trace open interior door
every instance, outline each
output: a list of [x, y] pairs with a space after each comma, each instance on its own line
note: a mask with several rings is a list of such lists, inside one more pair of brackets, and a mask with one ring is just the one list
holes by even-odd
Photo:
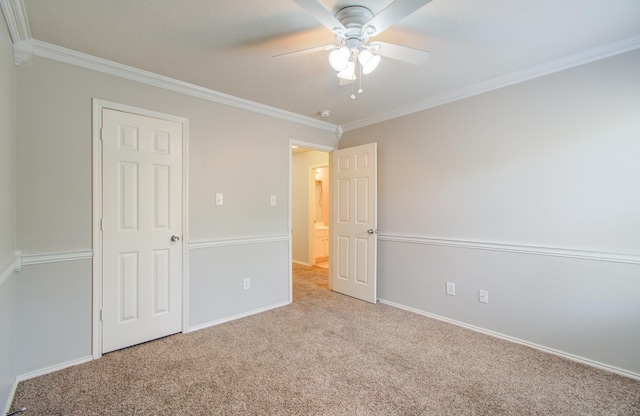
[[333, 290], [340, 293], [373, 303], [377, 302], [377, 272], [376, 268], [377, 258], [377, 142], [359, 146], [332, 151], [332, 199], [331, 252], [331, 281]]

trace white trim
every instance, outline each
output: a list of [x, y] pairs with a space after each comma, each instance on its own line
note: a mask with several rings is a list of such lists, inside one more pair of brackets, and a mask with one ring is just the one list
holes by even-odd
[[530, 342], [479, 327], [458, 321], [435, 314], [382, 299], [378, 299], [380, 303], [410, 312], [465, 328], [474, 331], [515, 343], [527, 346], [535, 349], [541, 351], [565, 358], [572, 361], [577, 362], [634, 379], [640, 380], [640, 374], [612, 366], [592, 360]]
[[93, 250], [85, 250], [69, 252], [47, 253], [22, 255], [22, 266], [40, 264], [61, 262], [93, 259]]
[[574, 54], [551, 60], [508, 74], [431, 97], [419, 103], [399, 108], [379, 115], [348, 123], [342, 126], [345, 132], [400, 117], [477, 95], [551, 74], [634, 50], [640, 48], [640, 34]]
[[290, 157], [292, 156], [291, 147], [296, 146], [313, 150], [328, 152], [333, 152], [331, 151], [337, 150], [337, 146], [323, 145], [311, 142], [307, 142], [295, 139], [289, 139], [289, 149]]
[[48, 374], [70, 367], [89, 362], [93, 360], [93, 356], [86, 356], [80, 358], [63, 363], [37, 370], [21, 375], [16, 378], [17, 383], [41, 376]]
[[344, 131], [348, 131], [429, 109], [441, 105], [540, 77], [627, 52], [640, 48], [640, 35], [636, 35], [584, 51], [544, 62], [540, 64], [482, 82], [437, 95], [419, 103], [401, 108], [375, 116], [352, 122], [342, 126], [250, 101], [167, 77], [75, 51], [55, 45], [32, 39], [23, 0], [0, 0], [0, 5], [5, 16], [14, 45], [14, 54], [17, 65], [35, 55], [92, 70], [212, 101], [331, 132], [340, 140]]
[[3, 415], [8, 414], [10, 413], [12, 409], [13, 399], [14, 399], [17, 388], [19, 382], [17, 378], [15, 378], [9, 394], [8, 400], [6, 404], [6, 407], [4, 413], [0, 413]]
[[252, 237], [244, 238], [224, 239], [193, 242], [188, 243], [189, 250], [205, 249], [210, 248], [241, 245], [258, 244], [286, 241], [290, 240], [288, 235], [277, 235], [275, 236]]
[[189, 294], [189, 248], [187, 243], [189, 240], [189, 214], [190, 210], [189, 175], [189, 163], [190, 159], [189, 154], [189, 119], [184, 118], [182, 123], [183, 127], [183, 140], [182, 179], [183, 202], [182, 207], [182, 239], [183, 243], [182, 247], [183, 275], [182, 274], [183, 282], [183, 313], [182, 332], [184, 333], [189, 324], [189, 303], [190, 299]]
[[31, 35], [25, 6], [23, 0], [0, 0], [0, 7], [4, 15], [12, 40], [14, 44], [26, 41], [31, 40]]
[[308, 263], [303, 262], [295, 260], [292, 260], [292, 263], [298, 264], [304, 266], [311, 267], [312, 265]]
[[270, 310], [279, 308], [291, 304], [291, 301], [285, 301], [261, 308], [256, 309], [227, 317], [213, 321], [202, 324], [197, 325], [188, 329], [185, 333], [201, 330], [209, 327], [214, 326], [246, 317], [253, 315], [259, 314]]
[[21, 257], [17, 252], [14, 259], [9, 262], [3, 269], [0, 269], [0, 286], [15, 272], [19, 271], [22, 265], [21, 261]]
[[523, 254], [538, 255], [579, 259], [623, 263], [640, 264], [640, 254], [633, 253], [608, 252], [552, 247], [534, 246], [502, 243], [484, 242], [464, 240], [457, 240], [423, 237], [381, 234], [377, 236], [379, 241], [384, 241], [425, 245], [429, 245], [460, 248], [480, 250], [507, 252]]
[[[102, 308], [102, 233], [100, 221], [103, 217], [102, 206], [102, 149], [101, 142], [102, 110], [106, 108], [174, 122], [182, 124], [183, 141], [182, 158], [183, 213], [182, 226], [182, 241], [188, 241], [189, 223], [188, 177], [189, 165], [188, 151], [189, 147], [189, 120], [183, 117], [158, 112], [104, 100], [92, 98], [92, 150], [93, 154], [92, 173], [92, 198], [93, 204], [92, 227], [94, 254], [93, 258], [92, 281], [93, 285], [92, 336], [92, 358], [96, 359], [102, 357], [102, 324], [100, 320], [100, 312]], [[182, 254], [183, 266], [182, 271], [183, 301], [182, 332], [188, 327], [188, 271], [188, 249], [187, 244], [182, 244]]]
[[340, 131], [337, 125], [255, 102], [157, 74], [79, 52], [41, 41], [34, 40], [33, 51], [34, 55], [126, 79], [218, 103], [277, 118], [331, 132], [338, 135]]
[[92, 102], [92, 206], [92, 244], [94, 252], [94, 256], [92, 264], [92, 357], [96, 359], [100, 358], [102, 354], [102, 338], [101, 340], [102, 329], [100, 317], [100, 312], [102, 308], [102, 233], [100, 220], [103, 216], [102, 211], [102, 149], [101, 142], [102, 108], [108, 104], [94, 98]]
[[14, 43], [13, 45], [14, 59], [15, 65], [19, 66], [21, 64], [32, 59], [34, 54], [34, 45], [33, 40], [27, 40], [18, 43]]

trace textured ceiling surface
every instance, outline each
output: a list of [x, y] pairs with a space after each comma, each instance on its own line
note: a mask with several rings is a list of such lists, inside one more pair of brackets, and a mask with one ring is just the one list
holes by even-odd
[[[291, 0], [113, 0], [24, 0], [32, 38], [242, 98], [318, 119], [320, 110], [329, 109], [333, 113], [325, 120], [340, 125], [358, 122], [421, 103], [428, 99], [558, 59], [640, 35], [640, 0], [434, 0], [373, 39], [431, 51], [431, 56], [424, 64], [417, 66], [384, 58], [376, 71], [362, 77], [363, 93], [351, 100], [352, 84], [341, 86], [327, 59], [328, 51], [275, 58], [278, 54], [334, 43], [334, 35]], [[356, 2], [320, 0], [332, 13], [349, 4], [363, 5], [377, 13], [390, 4], [390, 0], [361, 0]]]

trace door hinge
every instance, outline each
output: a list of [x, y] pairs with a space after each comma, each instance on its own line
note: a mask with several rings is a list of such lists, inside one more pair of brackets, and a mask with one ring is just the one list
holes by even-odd
[[99, 312], [99, 321], [102, 322], [103, 320], [103, 312], [102, 308]]
[[100, 130], [99, 136], [99, 140], [102, 141], [103, 141], [103, 133], [104, 129], [102, 127]]
[[103, 219], [100, 219], [100, 230], [103, 231]]

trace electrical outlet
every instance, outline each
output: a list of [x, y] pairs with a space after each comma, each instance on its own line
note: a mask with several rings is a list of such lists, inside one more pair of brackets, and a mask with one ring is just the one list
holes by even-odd
[[479, 302], [484, 303], [488, 303], [488, 291], [484, 290], [479, 290], [479, 299], [478, 297]]
[[448, 295], [455, 296], [455, 284], [451, 282], [447, 282], [446, 285], [446, 294]]
[[250, 278], [244, 278], [243, 281], [243, 289], [246, 290], [250, 289]]

